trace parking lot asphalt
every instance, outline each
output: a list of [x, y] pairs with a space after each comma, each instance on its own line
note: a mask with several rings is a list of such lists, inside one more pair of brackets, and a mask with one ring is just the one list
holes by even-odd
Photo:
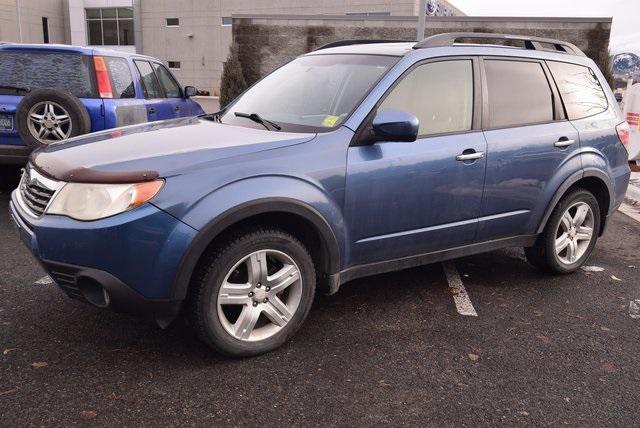
[[250, 359], [230, 360], [211, 353], [181, 321], [162, 331], [153, 323], [96, 309], [65, 297], [54, 285], [40, 280], [45, 274], [15, 236], [7, 212], [9, 195], [6, 190], [0, 193], [0, 426], [146, 425], [150, 426], [185, 425], [411, 425], [450, 426], [505, 425], [638, 426], [640, 395], [640, 320], [630, 317], [630, 301], [640, 298], [640, 223], [617, 212], [587, 265], [605, 269], [562, 276], [543, 275], [523, 261], [521, 251], [500, 251], [456, 260], [454, 264], [478, 317], [458, 314], [445, 273], [439, 264], [357, 280], [343, 286], [338, 294], [330, 297], [318, 295], [307, 321], [294, 340], [275, 352]]

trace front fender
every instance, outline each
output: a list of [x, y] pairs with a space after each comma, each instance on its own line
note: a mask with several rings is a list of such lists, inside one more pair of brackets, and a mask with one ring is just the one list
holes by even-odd
[[191, 276], [200, 257], [212, 241], [223, 231], [237, 222], [255, 215], [270, 212], [282, 212], [294, 214], [303, 217], [312, 224], [323, 239], [328, 251], [328, 264], [329, 274], [338, 272], [341, 267], [341, 256], [344, 252], [346, 235], [343, 217], [337, 203], [328, 195], [315, 185], [299, 178], [283, 176], [258, 176], [234, 182], [216, 190], [197, 202], [181, 220], [200, 232], [183, 255], [173, 292], [174, 300], [185, 299]]

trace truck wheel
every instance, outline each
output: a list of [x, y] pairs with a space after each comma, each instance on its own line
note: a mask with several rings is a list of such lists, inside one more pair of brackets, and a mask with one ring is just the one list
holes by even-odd
[[270, 351], [282, 345], [298, 331], [309, 312], [315, 293], [315, 271], [312, 259], [303, 244], [292, 235], [278, 229], [262, 228], [240, 234], [218, 249], [209, 254], [200, 265], [191, 284], [188, 313], [200, 338], [214, 350], [230, 356], [251, 356]]
[[576, 189], [563, 197], [552, 213], [543, 232], [538, 238], [534, 246], [529, 248], [525, 248], [526, 257], [531, 264], [543, 270], [553, 273], [570, 273], [575, 271], [587, 260], [594, 248], [600, 231], [600, 211], [598, 202], [591, 192], [583, 189]]
[[91, 129], [91, 121], [87, 110], [78, 98], [66, 91], [58, 89], [37, 89], [28, 93], [19, 104], [16, 113], [17, 128], [20, 136], [25, 144], [30, 148], [35, 149], [76, 136], [88, 133]]

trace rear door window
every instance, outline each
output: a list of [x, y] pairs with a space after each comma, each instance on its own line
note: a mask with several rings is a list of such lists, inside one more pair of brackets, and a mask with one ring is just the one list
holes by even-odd
[[488, 94], [489, 120], [489, 128], [495, 128], [512, 127], [553, 121], [554, 117], [553, 102], [553, 94], [541, 64], [537, 62], [516, 61], [508, 60], [490, 60], [484, 59]]
[[608, 107], [608, 103], [607, 98], [597, 78], [594, 73], [590, 68], [578, 65], [552, 61], [548, 61], [547, 63], [558, 86], [568, 116], [570, 120], [580, 119], [604, 112]]
[[155, 71], [167, 97], [172, 98], [181, 98], [182, 96], [180, 87], [171, 74], [163, 65], [157, 63], [153, 63], [153, 67]]
[[404, 110], [413, 114], [419, 119], [419, 135], [423, 136], [454, 132], [469, 131], [472, 126], [473, 104], [473, 73], [471, 60], [453, 60], [429, 63], [418, 66], [402, 79], [381, 104], [377, 111], [388, 109]]
[[135, 91], [134, 84], [129, 65], [126, 59], [114, 57], [104, 57], [110, 77], [112, 85], [112, 90], [114, 98], [135, 98]]
[[[97, 96], [93, 79], [91, 57], [86, 55], [42, 52], [0, 51], [0, 86], [12, 86], [33, 89], [46, 88], [63, 89], [80, 98], [93, 98]], [[7, 89], [3, 89], [3, 93], [7, 93]]]
[[136, 60], [134, 62], [139, 72], [142, 83], [145, 98], [149, 99], [158, 98], [163, 98], [164, 96], [162, 90], [151, 65], [148, 61]]

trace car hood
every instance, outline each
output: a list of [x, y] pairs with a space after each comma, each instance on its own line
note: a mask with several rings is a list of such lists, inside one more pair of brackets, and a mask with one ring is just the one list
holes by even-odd
[[31, 157], [31, 165], [43, 173], [58, 180], [79, 182], [122, 183], [142, 181], [175, 175], [208, 163], [226, 158], [303, 143], [314, 138], [315, 134], [277, 132], [217, 123], [206, 119], [196, 117], [155, 122], [114, 129], [78, 137], [50, 145], [33, 153]]

